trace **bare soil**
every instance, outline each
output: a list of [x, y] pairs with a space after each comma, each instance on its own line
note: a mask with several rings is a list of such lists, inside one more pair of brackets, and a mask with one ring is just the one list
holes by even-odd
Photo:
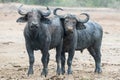
[[[72, 70], [73, 68], [73, 74], [71, 75], [66, 75], [68, 74], [57, 76], [56, 73], [56, 68], [55, 55], [55, 51], [54, 49], [50, 50], [50, 61], [48, 66], [49, 72], [47, 77], [41, 76], [42, 66], [41, 60], [41, 56], [42, 56], [40, 51], [35, 51], [35, 55], [34, 74], [29, 76], [27, 76], [28, 64], [28, 56], [25, 47], [24, 37], [23, 34], [23, 30], [26, 23], [16, 23], [16, 20], [21, 16], [17, 13], [17, 9], [20, 4], [14, 3], [10, 3], [8, 4], [0, 4], [0, 80], [120, 80], [120, 11], [116, 10], [117, 9], [101, 8], [64, 8], [65, 10], [63, 14], [69, 13], [73, 13], [77, 15], [78, 15], [83, 12], [86, 12], [91, 15], [90, 16], [91, 20], [98, 22], [103, 28], [104, 32], [102, 46], [102, 50], [101, 48], [102, 54], [102, 71], [104, 71], [100, 74], [95, 74], [94, 71], [95, 67], [94, 65], [94, 61], [90, 54], [89, 54], [87, 50], [83, 50], [85, 51], [82, 53], [80, 51], [76, 51], [75, 54], [73, 61]], [[24, 8], [32, 8], [37, 7], [44, 10], [46, 8], [42, 6], [32, 6], [25, 5]], [[49, 7], [52, 9], [54, 9], [54, 7]], [[67, 68], [67, 63], [66, 65], [66, 70]], [[67, 54], [66, 52], [66, 56], [67, 58]]]

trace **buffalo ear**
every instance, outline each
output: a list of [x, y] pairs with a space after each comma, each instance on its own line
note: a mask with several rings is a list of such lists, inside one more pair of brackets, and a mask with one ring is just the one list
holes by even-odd
[[46, 24], [51, 24], [51, 20], [48, 18], [43, 18], [45, 17], [41, 18], [41, 22], [45, 23]]
[[85, 27], [84, 23], [78, 22], [77, 21], [76, 28], [78, 30], [86, 29], [86, 25]]
[[61, 23], [64, 28], [64, 18], [60, 18]]
[[27, 22], [27, 18], [25, 17], [21, 17], [17, 19], [16, 22], [21, 22], [22, 23]]
[[64, 31], [64, 36], [63, 37], [67, 36], [66, 35], [65, 27], [64, 24], [65, 26], [64, 21], [65, 19], [64, 18], [60, 18], [61, 23]]

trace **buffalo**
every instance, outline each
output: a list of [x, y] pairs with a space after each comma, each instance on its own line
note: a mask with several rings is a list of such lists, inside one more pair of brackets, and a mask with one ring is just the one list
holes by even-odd
[[58, 9], [59, 10], [63, 10], [60, 8], [56, 8], [53, 13], [58, 17], [59, 17], [62, 23], [64, 30], [65, 34], [64, 32], [63, 44], [61, 56], [61, 66], [62, 74], [66, 73], [65, 72], [65, 60], [66, 60], [65, 56], [65, 52], [66, 52], [70, 53], [68, 54], [68, 58], [67, 62], [68, 68], [67, 72], [68, 74], [72, 74], [71, 66], [72, 64], [72, 60], [76, 49], [77, 50], [78, 50], [82, 52], [86, 47], [89, 52], [93, 57], [95, 61], [95, 72], [100, 73], [102, 72], [101, 67], [101, 45], [102, 41], [103, 31], [102, 27], [97, 23], [90, 20], [89, 19], [89, 15], [87, 13], [83, 13], [80, 15], [85, 15], [86, 17], [86, 19], [84, 20], [82, 20], [75, 15], [71, 14], [63, 15], [59, 15], [56, 13]]
[[57, 70], [57, 74], [59, 75], [61, 70], [60, 67], [61, 54], [63, 39], [64, 32], [62, 31], [64, 31], [62, 26], [61, 23], [60, 19], [57, 17], [46, 18], [51, 14], [51, 11], [50, 10], [47, 6], [47, 12], [44, 12], [38, 9], [32, 9], [28, 11], [27, 9], [26, 11], [21, 8], [23, 6], [21, 5], [18, 10], [18, 13], [23, 17], [18, 18], [17, 21], [18, 22], [24, 23], [22, 22], [27, 22], [27, 23], [24, 29], [24, 35], [25, 39], [26, 49], [28, 53], [29, 58], [29, 62], [28, 77], [31, 74], [33, 74], [34, 55], [34, 50], [41, 50], [42, 56], [41, 60], [43, 65], [43, 69], [42, 70], [41, 75], [44, 75], [46, 78], [48, 71], [49, 55], [49, 50], [55, 48], [56, 48], [56, 54]]

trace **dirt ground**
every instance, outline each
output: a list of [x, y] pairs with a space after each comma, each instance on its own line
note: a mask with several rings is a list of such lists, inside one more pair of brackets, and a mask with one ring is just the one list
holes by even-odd
[[[100, 74], [95, 74], [94, 71], [95, 66], [94, 65], [94, 61], [90, 54], [85, 49], [83, 53], [79, 52], [81, 51], [76, 51], [74, 56], [72, 68], [73, 68], [73, 74], [71, 75], [66, 75], [68, 74], [57, 76], [56, 73], [56, 69], [55, 54], [55, 50], [50, 50], [50, 61], [48, 67], [49, 70], [48, 75], [46, 78], [43, 76], [41, 76], [42, 67], [41, 58], [41, 52], [39, 51], [35, 51], [35, 59], [34, 70], [34, 74], [28, 77], [26, 73], [27, 73], [28, 65], [28, 56], [25, 48], [25, 44], [23, 34], [23, 30], [26, 23], [16, 23], [17, 18], [21, 17], [20, 16], [17, 12], [17, 9], [20, 4], [11, 3], [13, 4], [8, 3], [10, 4], [0, 4], [0, 80], [120, 80], [120, 10], [105, 8], [63, 8], [65, 9], [64, 14], [69, 13], [73, 13], [77, 15], [78, 15], [83, 12], [86, 12], [91, 15], [90, 16], [91, 20], [95, 21], [102, 25], [104, 32], [102, 46], [102, 50], [101, 48], [102, 54], [102, 71], [104, 71]], [[45, 9], [45, 7], [39, 6], [24, 6], [24, 8], [27, 7], [38, 7], [41, 9]], [[49, 8], [53, 9], [55, 8], [51, 7]], [[67, 58], [67, 53], [66, 56]], [[66, 67], [67, 69], [67, 64]]]

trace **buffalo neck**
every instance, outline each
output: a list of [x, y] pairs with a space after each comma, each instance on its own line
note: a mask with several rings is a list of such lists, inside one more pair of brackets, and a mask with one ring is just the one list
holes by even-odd
[[74, 32], [70, 32], [66, 31], [64, 33], [64, 38], [72, 39], [74, 37], [76, 30], [75, 28], [73, 31]]
[[39, 28], [38, 28], [34, 30], [29, 30], [29, 33], [31, 40], [35, 40], [39, 35]]

